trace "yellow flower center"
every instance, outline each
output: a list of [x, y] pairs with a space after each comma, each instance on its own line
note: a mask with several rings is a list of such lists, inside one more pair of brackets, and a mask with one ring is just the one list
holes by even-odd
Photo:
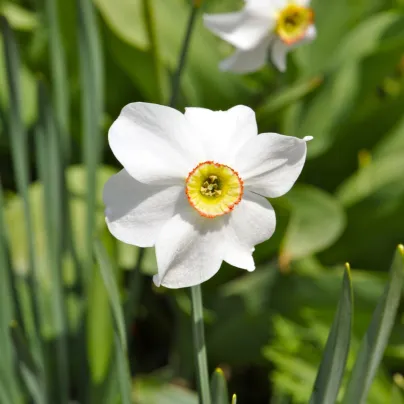
[[212, 161], [202, 162], [190, 172], [186, 180], [186, 194], [190, 204], [194, 208], [204, 217], [212, 218], [226, 214], [232, 211], [236, 205], [240, 202], [243, 194], [243, 182], [236, 171], [228, 166], [216, 163]]
[[304, 38], [305, 35], [308, 28], [314, 22], [314, 14], [313, 9], [293, 4], [290, 4], [278, 13], [277, 24], [275, 30], [283, 42], [289, 45], [295, 43]]

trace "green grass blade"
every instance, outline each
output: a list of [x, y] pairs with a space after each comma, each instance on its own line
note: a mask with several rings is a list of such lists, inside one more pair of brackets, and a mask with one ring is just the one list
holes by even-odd
[[344, 404], [365, 404], [370, 387], [382, 357], [389, 338], [396, 314], [402, 291], [404, 276], [404, 248], [401, 244], [397, 249], [390, 272], [390, 278], [382, 296], [373, 315], [371, 323], [361, 344], [360, 350], [349, 380], [343, 401]]
[[[113, 322], [108, 293], [104, 281], [98, 268], [94, 268], [93, 274], [89, 283], [88, 309], [87, 312], [87, 343], [89, 359], [89, 365], [93, 383], [98, 386], [101, 386], [107, 376], [111, 361], [111, 357], [113, 353]], [[98, 337], [103, 334], [103, 338]]]
[[0, 397], [10, 397], [9, 401], [3, 401], [6, 402], [20, 403], [21, 399], [18, 391], [18, 387], [16, 379], [12, 350], [12, 342], [9, 333], [9, 325], [13, 318], [13, 303], [12, 286], [10, 278], [12, 275], [7, 254], [7, 249], [8, 243], [6, 238], [6, 234], [3, 215], [4, 209], [4, 205], [2, 185], [0, 180], [0, 352], [2, 352], [2, 359], [0, 362]]
[[81, 101], [82, 105], [83, 127], [83, 159], [87, 169], [87, 186], [86, 205], [87, 209], [86, 226], [86, 247], [87, 255], [85, 259], [86, 272], [85, 277], [90, 276], [93, 262], [93, 240], [95, 223], [96, 197], [96, 183], [97, 167], [101, 159], [101, 151], [103, 140], [100, 132], [103, 108], [103, 72], [102, 68], [103, 64], [102, 54], [98, 36], [93, 6], [91, 0], [78, 0], [77, 3], [79, 22], [78, 20], [78, 35], [80, 54], [80, 72], [82, 96]]
[[346, 264], [346, 269], [344, 275], [342, 289], [337, 311], [329, 334], [322, 360], [316, 379], [310, 400], [310, 404], [320, 404], [327, 403], [331, 404], [336, 402], [340, 385], [341, 385], [347, 361], [349, 351], [351, 334], [353, 307], [353, 295], [351, 277], [349, 264]]
[[207, 357], [205, 340], [202, 297], [202, 293], [200, 284], [195, 286], [191, 287], [192, 309], [193, 340], [194, 356], [196, 363], [198, 386], [199, 399], [201, 404], [211, 404], [211, 400], [209, 382]]
[[67, 336], [67, 319], [61, 270], [62, 266], [63, 220], [63, 212], [62, 189], [63, 183], [62, 160], [59, 133], [56, 128], [52, 110], [43, 83], [38, 82], [38, 102], [40, 114], [40, 122], [36, 137], [37, 147], [37, 156], [39, 176], [42, 181], [44, 189], [44, 212], [48, 259], [50, 271], [49, 275], [52, 283], [51, 295], [52, 303], [51, 313], [52, 313], [53, 332], [56, 338], [55, 350], [58, 380], [56, 390], [58, 394], [58, 399], [63, 403], [67, 403], [68, 399], [69, 384]]
[[236, 394], [233, 394], [231, 404], [237, 404], [237, 398]]
[[229, 404], [229, 397], [227, 387], [227, 382], [222, 369], [218, 368], [214, 371], [211, 380], [211, 388], [212, 404]]
[[36, 362], [29, 349], [25, 341], [20, 329], [16, 323], [13, 323], [10, 330], [18, 360], [21, 376], [35, 404], [46, 404], [46, 399], [45, 390], [41, 382], [41, 370], [37, 367]]
[[117, 376], [118, 381], [121, 400], [121, 404], [132, 404], [131, 393], [131, 378], [126, 355], [126, 351], [122, 343], [120, 338], [116, 332], [114, 336], [115, 342], [116, 359], [118, 378]]
[[94, 246], [95, 255], [99, 264], [101, 275], [108, 293], [112, 311], [116, 327], [124, 352], [127, 352], [127, 346], [125, 332], [125, 327], [124, 318], [120, 302], [120, 299], [118, 287], [114, 277], [114, 270], [104, 247], [99, 240], [96, 240]]
[[17, 189], [23, 198], [24, 208], [24, 218], [26, 226], [26, 235], [28, 238], [29, 256], [31, 271], [34, 265], [34, 249], [32, 225], [32, 220], [30, 212], [28, 195], [29, 175], [27, 140], [27, 134], [23, 126], [21, 111], [22, 102], [21, 98], [20, 83], [18, 75], [20, 70], [20, 63], [18, 51], [14, 36], [7, 21], [4, 17], [0, 16], [0, 24], [5, 44], [4, 48], [5, 52], [6, 67], [9, 98], [9, 110], [8, 129], [10, 136], [11, 150]]
[[[29, 172], [28, 149], [27, 133], [23, 126], [21, 108], [22, 103], [19, 72], [20, 72], [20, 62], [18, 48], [12, 31], [6, 18], [0, 15], [0, 26], [4, 41], [4, 47], [9, 98], [9, 116], [7, 122], [7, 126], [10, 138], [12, 158], [16, 180], [16, 187], [23, 200], [23, 204], [25, 231], [25, 235], [27, 239], [30, 273], [35, 273], [35, 261], [34, 234], [30, 209], [28, 189], [29, 183]], [[30, 345], [38, 359], [43, 365], [43, 357], [39, 338], [34, 327], [28, 333]], [[33, 314], [37, 320], [37, 305], [33, 301], [30, 291], [27, 295], [29, 303], [24, 306], [26, 308], [24, 317], [30, 323], [32, 323], [29, 319]]]
[[0, 371], [0, 402], [3, 403], [14, 403], [12, 402], [18, 403], [16, 402], [20, 403], [22, 401], [17, 401], [11, 397], [9, 391], [9, 387], [3, 376]]
[[45, 10], [47, 22], [49, 30], [50, 64], [52, 73], [53, 91], [53, 96], [58, 126], [61, 131], [65, 162], [69, 160], [70, 153], [69, 112], [69, 93], [65, 54], [63, 48], [61, 37], [61, 32], [58, 13], [58, 1], [54, 0], [45, 0]]

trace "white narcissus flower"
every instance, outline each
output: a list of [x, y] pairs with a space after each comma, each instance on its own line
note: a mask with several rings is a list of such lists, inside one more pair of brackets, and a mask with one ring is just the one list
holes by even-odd
[[288, 51], [305, 42], [313, 40], [316, 36], [316, 29], [314, 25], [314, 12], [309, 6], [311, 0], [245, 0], [245, 8], [239, 12], [210, 15], [204, 14], [204, 23], [212, 32], [236, 47], [236, 52], [229, 58], [220, 63], [221, 69], [233, 71], [239, 73], [246, 73], [259, 70], [266, 62], [269, 49], [271, 60], [280, 71], [286, 71], [286, 56]]
[[201, 108], [187, 108], [185, 114], [165, 106], [143, 103], [132, 103], [123, 108], [122, 112], [109, 130], [109, 144], [114, 154], [124, 168], [107, 182], [104, 189], [104, 202], [106, 206], [106, 222], [111, 233], [123, 242], [141, 247], [155, 247], [159, 273], [154, 278], [155, 284], [173, 288], [193, 286], [209, 279], [218, 271], [223, 260], [236, 267], [251, 271], [255, 268], [252, 254], [255, 245], [271, 237], [275, 229], [276, 220], [274, 211], [266, 197], [278, 197], [288, 192], [298, 177], [304, 165], [306, 154], [306, 142], [309, 138], [301, 139], [270, 133], [258, 135], [255, 114], [249, 107], [237, 106], [227, 111], [213, 111]]

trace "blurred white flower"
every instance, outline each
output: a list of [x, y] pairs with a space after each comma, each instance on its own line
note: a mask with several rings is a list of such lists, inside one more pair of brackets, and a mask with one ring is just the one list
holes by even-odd
[[198, 284], [212, 277], [219, 269], [223, 260], [234, 266], [251, 271], [255, 268], [252, 254], [255, 245], [271, 237], [275, 229], [275, 214], [271, 205], [265, 197], [278, 197], [289, 191], [301, 172], [306, 156], [306, 142], [309, 138], [301, 139], [270, 133], [258, 135], [255, 114], [249, 107], [237, 106], [227, 111], [212, 111], [200, 108], [187, 108], [185, 114], [171, 108], [154, 104], [135, 103], [125, 106], [109, 132], [109, 145], [124, 169], [109, 179], [104, 188], [104, 202], [106, 206], [106, 221], [111, 233], [122, 242], [142, 247], [155, 247], [159, 273], [154, 278], [155, 284], [173, 288], [186, 287]]
[[288, 51], [305, 42], [313, 40], [316, 36], [316, 29], [314, 25], [314, 15], [313, 10], [309, 8], [310, 0], [245, 0], [245, 8], [239, 12], [211, 15], [204, 14], [204, 22], [207, 28], [223, 39], [236, 47], [236, 52], [229, 58], [220, 63], [220, 67], [224, 70], [229, 70], [239, 73], [246, 73], [258, 70], [266, 63], [268, 51], [275, 66], [281, 71], [286, 71], [286, 56]]

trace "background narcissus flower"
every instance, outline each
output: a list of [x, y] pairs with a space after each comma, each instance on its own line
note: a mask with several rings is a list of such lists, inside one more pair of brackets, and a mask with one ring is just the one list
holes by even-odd
[[236, 47], [236, 52], [229, 58], [220, 63], [220, 67], [224, 70], [229, 70], [240, 73], [254, 72], [266, 64], [269, 50], [271, 61], [281, 71], [286, 71], [286, 56], [289, 51], [302, 43], [313, 40], [316, 36], [316, 29], [314, 25], [314, 12], [309, 6], [311, 0], [246, 0], [245, 8], [238, 12], [211, 15], [205, 14], [204, 20], [206, 27], [223, 39]]
[[104, 191], [107, 224], [112, 234], [121, 241], [141, 247], [155, 247], [159, 273], [154, 277], [155, 284], [173, 288], [185, 287], [198, 284], [212, 277], [220, 268], [222, 261], [250, 271], [255, 269], [252, 253], [255, 245], [271, 237], [275, 229], [276, 220], [274, 211], [266, 197], [278, 197], [288, 192], [300, 174], [306, 158], [306, 140], [272, 133], [258, 135], [255, 114], [249, 107], [237, 106], [227, 111], [212, 111], [200, 108], [187, 108], [185, 114], [171, 108], [154, 104], [134, 103], [126, 106], [109, 131], [109, 141], [111, 149], [124, 168], [107, 182]]

